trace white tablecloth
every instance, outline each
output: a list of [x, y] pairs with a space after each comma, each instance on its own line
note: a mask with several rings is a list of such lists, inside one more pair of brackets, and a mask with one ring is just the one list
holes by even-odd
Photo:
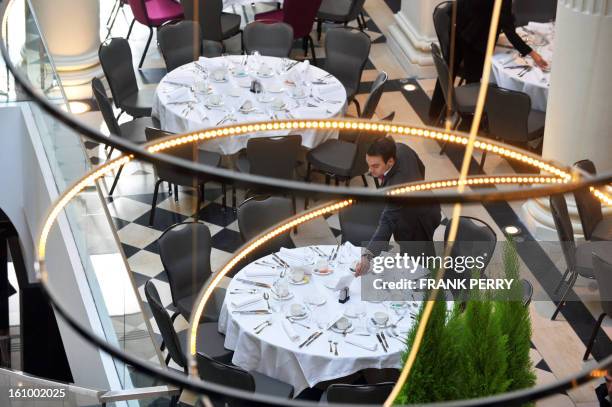
[[[292, 325], [300, 340], [293, 343], [284, 331], [281, 322], [284, 317], [280, 311], [282, 302], [270, 301], [271, 305], [277, 312], [271, 315], [240, 315], [230, 313], [235, 307], [230, 303], [252, 294], [231, 295], [230, 291], [237, 288], [255, 288], [236, 280], [242, 278], [272, 284], [276, 277], [250, 277], [245, 274], [250, 270], [267, 270], [262, 266], [250, 264], [238, 273], [229, 285], [219, 321], [219, 330], [226, 335], [225, 347], [234, 351], [233, 363], [241, 368], [262, 373], [293, 385], [296, 396], [303, 390], [320, 382], [343, 377], [366, 368], [402, 368], [401, 357], [406, 345], [386, 334], [387, 340], [390, 347], [389, 352], [384, 352], [375, 335], [365, 336], [349, 333], [346, 338], [377, 346], [375, 351], [365, 349], [346, 343], [342, 334], [318, 328], [351, 307], [362, 303], [368, 316], [350, 319], [356, 328], [354, 332], [367, 333], [365, 325], [377, 310], [389, 313], [391, 323], [400, 318], [382, 303], [361, 302], [361, 279], [355, 278], [350, 285], [350, 300], [344, 304], [339, 304], [336, 293], [324, 285], [342, 276], [350, 274], [349, 267], [360, 258], [360, 249], [348, 245], [343, 247], [344, 252], [338, 257], [342, 261], [332, 274], [327, 276], [311, 275], [311, 280], [305, 285], [288, 285], [295, 298], [284, 301], [286, 312], [294, 302], [304, 304], [304, 298], [314, 292], [318, 292], [326, 297], [326, 303], [320, 306], [309, 305], [312, 311], [308, 319], [301, 321], [312, 328], [307, 329], [298, 325]], [[410, 313], [416, 314], [418, 310], [416, 302], [408, 304], [408, 311], [398, 325], [399, 334], [407, 332], [413, 322]], [[301, 348], [297, 346], [316, 330], [323, 330], [323, 335], [309, 346]], [[252, 329], [271, 317], [274, 324], [257, 336]], [[290, 251], [304, 257], [313, 257], [312, 251], [307, 246]], [[266, 301], [260, 301], [239, 309], [266, 309]], [[339, 357], [329, 352], [329, 339], [338, 342]], [[284, 260], [293, 265], [297, 264], [294, 259], [279, 253]], [[330, 253], [334, 246], [319, 246], [325, 253]]]
[[[526, 93], [530, 96], [533, 109], [545, 111], [549, 89], [550, 73], [542, 71], [529, 57], [521, 58], [517, 51], [498, 48], [498, 52], [493, 56], [492, 67], [495, 82], [501, 87]], [[537, 23], [531, 22], [526, 26], [517, 29], [517, 33], [526, 40], [528, 44], [542, 56], [549, 63], [549, 69], [552, 63], [554, 32], [554, 23]], [[531, 65], [531, 69], [521, 77], [518, 76], [523, 68], [511, 68], [522, 65]]]
[[[202, 58], [197, 62], [184, 65], [167, 74], [162, 80], [157, 88], [153, 106], [153, 115], [159, 118], [163, 130], [175, 133], [183, 133], [213, 127], [231, 111], [235, 120], [224, 124], [252, 122], [271, 119], [275, 114], [277, 118], [306, 118], [315, 119], [335, 117], [344, 114], [346, 107], [346, 91], [340, 82], [334, 77], [326, 77], [327, 73], [320, 68], [303, 63], [299, 63], [286, 72], [282, 71], [282, 59], [271, 57], [249, 57], [246, 69], [248, 76], [240, 78], [228, 73], [226, 83], [213, 82], [211, 72], [224, 66], [234, 69], [241, 65], [243, 56], [229, 56], [231, 57]], [[246, 135], [227, 137], [202, 143], [201, 148], [223, 154], [234, 154], [246, 147], [249, 137], [279, 136], [289, 134], [289, 131], [273, 131]], [[337, 138], [338, 132], [334, 130], [304, 130], [292, 132], [302, 136], [302, 145], [307, 148], [312, 148], [331, 138]], [[207, 107], [210, 95], [198, 91], [197, 84], [203, 85], [206, 70], [208, 73], [208, 84], [212, 95], [221, 95], [223, 105], [218, 107]], [[264, 102], [259, 101], [254, 93], [250, 92], [249, 87], [252, 79], [257, 79], [261, 82], [266, 93]], [[264, 63], [273, 69], [274, 74], [273, 78], [262, 78], [257, 73], [260, 63]], [[296, 81], [308, 97], [299, 99], [293, 98], [289, 93]], [[251, 101], [256, 111], [248, 114], [241, 113], [239, 109], [247, 100]], [[272, 99], [283, 100], [288, 111], [274, 111]], [[183, 102], [173, 97], [178, 91], [193, 99], [191, 103]], [[324, 84], [310, 84], [321, 79]]]

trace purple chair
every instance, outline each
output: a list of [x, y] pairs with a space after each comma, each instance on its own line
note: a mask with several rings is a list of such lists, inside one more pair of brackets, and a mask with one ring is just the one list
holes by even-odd
[[254, 17], [256, 21], [265, 22], [283, 22], [289, 24], [293, 29], [294, 39], [303, 38], [303, 48], [305, 52], [305, 56], [307, 56], [309, 43], [311, 48], [313, 64], [317, 63], [313, 40], [310, 34], [312, 30], [316, 15], [320, 7], [322, 0], [285, 0], [282, 9], [258, 14]]
[[130, 37], [135, 21], [137, 21], [149, 28], [149, 36], [140, 61], [138, 68], [142, 67], [149, 46], [153, 35], [153, 28], [157, 28], [167, 22], [174, 20], [179, 20], [183, 18], [183, 9], [181, 5], [175, 1], [171, 0], [127, 0], [134, 16], [128, 32], [127, 39]]

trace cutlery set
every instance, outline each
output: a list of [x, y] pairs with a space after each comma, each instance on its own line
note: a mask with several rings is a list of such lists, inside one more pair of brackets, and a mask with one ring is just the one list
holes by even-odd
[[255, 335], [260, 333], [267, 327], [272, 325], [272, 323], [270, 320], [266, 320], [254, 328]]
[[266, 283], [263, 283], [255, 281], [245, 279], [241, 278], [236, 278], [236, 280], [248, 285], [259, 286], [257, 287], [267, 288], [271, 288], [271, 285]]
[[380, 332], [382, 333], [376, 333], [376, 335], [377, 339], [383, 348], [384, 352], [388, 352], [388, 345], [384, 336], [384, 333]]
[[307, 339], [298, 346], [300, 349], [313, 343], [316, 339], [320, 337], [323, 333], [322, 331], [317, 331], [309, 336]]

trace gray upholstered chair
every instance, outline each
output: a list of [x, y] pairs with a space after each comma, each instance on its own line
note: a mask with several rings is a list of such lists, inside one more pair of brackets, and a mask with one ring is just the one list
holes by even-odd
[[[248, 372], [238, 367], [226, 364], [218, 361], [198, 351], [196, 358], [200, 378], [205, 381], [249, 392], [279, 397], [288, 399], [293, 397], [294, 388], [289, 384], [254, 371]], [[252, 401], [246, 401], [235, 399], [229, 397], [217, 398], [213, 397], [212, 399], [215, 405], [227, 405], [231, 407], [243, 406], [245, 407], [254, 405]]]
[[204, 39], [202, 42], [202, 56], [209, 58], [212, 58], [222, 56], [224, 49], [223, 43], [217, 41]]
[[329, 22], [335, 24], [344, 24], [346, 27], [350, 21], [357, 20], [358, 26], [361, 31], [364, 31], [366, 27], [366, 23], [363, 13], [363, 7], [366, 0], [323, 0], [319, 8], [317, 15], [317, 26], [318, 40], [321, 40], [322, 28], [322, 24], [325, 22]]
[[[182, 316], [189, 320], [194, 303], [201, 288], [212, 275], [210, 256], [212, 245], [212, 240], [209, 228], [203, 222], [182, 222], [174, 225], [165, 230], [157, 241], [159, 248], [161, 261], [168, 278], [173, 304]], [[218, 320], [218, 316], [225, 296], [225, 289], [217, 288], [206, 307], [203, 314], [203, 322], [213, 322]]]
[[377, 229], [379, 220], [385, 206], [385, 202], [359, 202], [342, 209], [339, 213], [339, 219], [342, 243], [349, 242], [358, 247], [362, 246], [369, 241]]
[[602, 308], [602, 313], [600, 314], [594, 327], [584, 355], [583, 360], [587, 360], [590, 354], [598, 332], [606, 315], [612, 317], [612, 265], [609, 260], [607, 261], [602, 258], [599, 254], [593, 252], [592, 257], [593, 270], [595, 278], [598, 284], [600, 296], [600, 301]]
[[132, 55], [129, 43], [126, 39], [120, 38], [113, 38], [108, 42], [102, 43], [99, 48], [99, 58], [105, 76], [109, 85], [115, 106], [121, 110], [120, 116], [124, 111], [134, 117], [142, 117], [151, 116], [152, 107], [155, 89], [139, 89], [132, 63]]
[[201, 54], [201, 31], [199, 23], [191, 20], [186, 20], [173, 24], [164, 25], [158, 30], [157, 39], [159, 47], [166, 65], [166, 70], [170, 72], [178, 67], [197, 60]]
[[[157, 125], [157, 121], [149, 117], [136, 118], [132, 120], [119, 125], [114, 115], [113, 110], [102, 81], [95, 77], [92, 81], [92, 92], [95, 98], [109, 132], [114, 135], [124, 138], [134, 143], [141, 144], [146, 142], [145, 131], [146, 127], [152, 127]], [[118, 170], [109, 193], [110, 197], [113, 194], [124, 166], [121, 166]], [[111, 147], [107, 154], [107, 158], [110, 157], [115, 147]]]
[[181, 0], [184, 12], [185, 20], [199, 21], [202, 31], [202, 39], [222, 42], [240, 33], [241, 16], [236, 14], [223, 12], [223, 0]]
[[[563, 254], [566, 264], [566, 270], [563, 275], [555, 290], [555, 295], [565, 281], [566, 288], [550, 320], [555, 319], [564, 303], [575, 282], [579, 276], [591, 279], [594, 278], [592, 259], [591, 255], [592, 251], [593, 245], [588, 242], [577, 245], [575, 241], [573, 230], [565, 198], [563, 195], [552, 195], [550, 198], [550, 208]], [[569, 281], [565, 280], [569, 274]]]
[[382, 405], [390, 394], [395, 384], [391, 382], [386, 382], [377, 384], [365, 385], [337, 384], [333, 384], [328, 387], [321, 400], [322, 402], [326, 401], [329, 403], [341, 403], [347, 405]]
[[[154, 168], [158, 178], [155, 185], [149, 221], [149, 225], [153, 226], [160, 184], [165, 181], [174, 185], [174, 198], [178, 203], [178, 185], [197, 189], [197, 198], [195, 218], [198, 219], [201, 201], [205, 198], [205, 183], [210, 179], [204, 175], [193, 176], [159, 163], [154, 163]], [[197, 161], [201, 164], [217, 167], [221, 165], [221, 156], [220, 154], [199, 149], [196, 145], [190, 144], [186, 144], [167, 150], [165, 154], [191, 161]], [[145, 128], [145, 134], [147, 141], [152, 141], [170, 135], [170, 133], [154, 128]], [[223, 206], [226, 206], [225, 195], [225, 184], [222, 183]]]
[[[612, 240], [612, 217], [603, 218], [602, 204], [590, 191], [588, 186], [574, 191], [574, 195], [583, 230], [585, 240], [602, 241], [608, 241]], [[581, 160], [573, 165], [591, 174], [596, 175], [596, 170], [594, 163], [589, 160]]]
[[293, 43], [293, 29], [290, 25], [283, 22], [279, 22], [267, 24], [255, 21], [247, 25], [243, 31], [243, 42], [244, 50], [249, 54], [257, 50], [261, 55], [285, 58], [289, 56]]
[[[187, 373], [187, 362], [186, 355], [188, 330], [184, 330], [177, 334], [173, 324], [173, 320], [169, 315], [162, 303], [157, 289], [152, 280], [148, 280], [145, 284], [145, 296], [162, 337], [161, 350], [167, 349], [168, 353], [165, 362], [168, 365], [171, 359]], [[206, 322], [199, 325], [197, 337], [197, 350], [206, 354], [215, 360], [230, 364], [233, 352], [224, 348], [225, 337], [218, 332], [218, 327], [216, 322]]]
[[371, 45], [370, 38], [362, 32], [346, 28], [337, 28], [328, 31], [325, 40], [326, 63], [325, 66], [326, 71], [333, 75], [342, 83], [346, 90], [347, 96], [347, 101], [355, 103], [357, 110], [358, 116], [361, 116], [361, 111], [359, 103], [354, 97], [359, 91], [362, 73], [368, 60]]

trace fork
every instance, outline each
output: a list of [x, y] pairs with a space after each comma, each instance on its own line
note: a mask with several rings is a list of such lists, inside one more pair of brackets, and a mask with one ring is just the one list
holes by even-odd
[[265, 321], [266, 323], [262, 326], [256, 330], [255, 329], [255, 334], [259, 334], [267, 327], [272, 325], [273, 324], [269, 321]]

